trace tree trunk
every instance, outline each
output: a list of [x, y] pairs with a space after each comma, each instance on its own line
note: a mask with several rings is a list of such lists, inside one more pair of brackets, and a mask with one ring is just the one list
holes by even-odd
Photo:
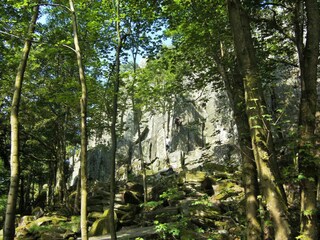
[[24, 75], [26, 69], [28, 58], [32, 43], [32, 35], [35, 31], [35, 27], [39, 12], [39, 1], [36, 1], [33, 10], [34, 12], [29, 26], [27, 40], [25, 41], [23, 51], [16, 75], [14, 92], [12, 101], [10, 121], [11, 123], [11, 149], [10, 164], [11, 168], [10, 185], [9, 190], [6, 210], [6, 214], [4, 226], [4, 240], [10, 240], [14, 239], [15, 231], [15, 217], [17, 201], [17, 197], [19, 184], [19, 116], [18, 118], [21, 94], [22, 87]]
[[65, 187], [64, 176], [64, 159], [62, 159], [60, 155], [59, 153], [57, 158], [56, 179], [56, 183], [54, 192], [55, 198], [55, 203], [62, 204], [63, 202], [64, 196], [63, 192], [66, 186]]
[[[58, 123], [57, 126], [57, 133], [58, 137], [57, 142], [57, 150], [56, 148], [57, 154], [56, 152], [57, 159], [56, 180], [55, 191], [55, 195], [57, 199], [57, 203], [62, 204], [64, 203], [65, 199], [66, 182], [65, 167], [66, 154], [65, 133], [65, 119], [67, 118], [64, 118], [64, 122], [62, 123]], [[66, 113], [64, 113], [65, 117]]]
[[147, 202], [147, 190], [146, 173], [146, 169], [145, 162], [143, 154], [142, 146], [141, 141], [142, 141], [141, 138], [140, 123], [139, 125], [140, 121], [139, 119], [138, 126], [138, 135], [139, 155], [141, 162], [142, 169], [143, 181], [144, 197], [144, 204], [148, 203]]
[[306, 18], [306, 44], [303, 43], [304, 39], [303, 32], [305, 25], [301, 16], [304, 16], [303, 12], [304, 7], [302, 1], [297, 1], [296, 10], [296, 45], [298, 50], [301, 80], [301, 96], [300, 103], [299, 126], [299, 169], [301, 193], [300, 226], [300, 236], [304, 239], [318, 239], [317, 207], [316, 196], [318, 168], [316, 162], [315, 136], [316, 124], [317, 98], [317, 70], [319, 51], [319, 34], [320, 30], [319, 21], [319, 5], [316, 0], [305, 0]]
[[245, 191], [246, 218], [247, 222], [246, 235], [248, 240], [257, 240], [262, 238], [262, 228], [258, 216], [259, 201], [257, 200], [258, 193], [257, 168], [254, 159], [250, 135], [250, 128], [248, 124], [248, 118], [245, 109], [245, 97], [242, 77], [236, 66], [232, 77], [228, 76], [227, 71], [217, 58], [216, 62], [221, 76], [224, 81], [227, 92], [231, 105], [233, 111], [234, 117], [238, 132], [239, 144], [242, 160], [243, 183]]
[[114, 88], [113, 95], [113, 107], [112, 118], [111, 129], [112, 153], [112, 157], [110, 166], [111, 170], [110, 181], [110, 205], [109, 209], [110, 225], [110, 231], [111, 239], [116, 240], [117, 238], [116, 233], [116, 229], [114, 215], [115, 192], [116, 188], [115, 175], [116, 159], [117, 139], [116, 128], [118, 108], [118, 99], [120, 79], [120, 55], [122, 47], [122, 42], [120, 28], [120, 0], [117, 0], [115, 5], [116, 11], [116, 21], [117, 39], [116, 60], [115, 75], [113, 79]]
[[76, 183], [76, 192], [74, 202], [74, 208], [73, 206], [74, 212], [75, 214], [79, 214], [80, 211], [79, 206], [80, 205], [79, 202], [80, 197], [79, 197], [81, 193], [81, 180], [80, 182], [81, 174], [81, 169], [79, 169], [78, 175], [78, 179]]
[[80, 48], [78, 36], [78, 24], [74, 6], [73, 0], [69, 0], [70, 8], [72, 15], [73, 31], [74, 39], [74, 43], [79, 71], [79, 77], [81, 85], [81, 97], [80, 101], [81, 113], [81, 153], [80, 157], [81, 185], [81, 237], [84, 240], [88, 240], [87, 217], [87, 89], [84, 70], [82, 62], [82, 58]]
[[133, 51], [133, 70], [134, 76], [132, 88], [132, 104], [135, 118], [137, 123], [138, 141], [139, 157], [141, 162], [142, 170], [143, 181], [144, 197], [144, 204], [148, 203], [147, 202], [147, 191], [146, 164], [145, 159], [143, 154], [142, 145], [141, 140], [142, 142], [141, 135], [140, 124], [142, 116], [142, 112], [141, 109], [137, 108], [135, 103], [136, 103], [134, 94], [135, 92], [134, 87], [135, 89], [134, 84], [136, 80], [136, 71], [137, 69], [136, 62], [138, 50], [138, 47], [136, 51]]
[[[24, 189], [26, 182], [23, 175], [21, 174], [19, 174], [20, 178], [20, 196], [19, 201], [20, 199], [19, 204], [19, 210], [20, 214], [25, 214], [24, 210], [26, 209], [25, 202], [25, 187]], [[21, 172], [21, 171], [22, 170], [18, 171]]]
[[267, 113], [262, 90], [261, 81], [257, 70], [255, 54], [249, 26], [248, 20], [242, 11], [239, 0], [228, 0], [228, 6], [229, 18], [234, 39], [235, 49], [240, 68], [244, 77], [245, 100], [247, 113], [254, 156], [258, 171], [258, 178], [260, 182], [261, 191], [272, 220], [275, 232], [275, 240], [281, 240], [290, 239], [291, 232], [288, 220], [288, 214], [284, 196], [280, 186], [277, 182], [279, 176], [277, 167], [275, 163], [271, 144], [272, 138], [270, 130], [267, 121], [264, 117]]
[[48, 192], [48, 197], [47, 202], [48, 206], [52, 206], [54, 203], [54, 190], [55, 174], [55, 165], [53, 161], [50, 161], [49, 166], [49, 175]]

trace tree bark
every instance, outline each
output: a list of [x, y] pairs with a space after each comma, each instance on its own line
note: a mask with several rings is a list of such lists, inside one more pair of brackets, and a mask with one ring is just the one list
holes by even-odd
[[15, 219], [17, 200], [18, 191], [19, 183], [19, 115], [19, 111], [21, 94], [24, 75], [26, 69], [28, 58], [32, 43], [32, 35], [35, 31], [35, 27], [39, 12], [39, 1], [36, 1], [33, 10], [33, 15], [29, 26], [27, 40], [25, 41], [23, 51], [16, 75], [14, 92], [12, 102], [10, 119], [11, 127], [11, 149], [10, 164], [11, 168], [10, 185], [9, 189], [7, 205], [6, 210], [6, 214], [4, 226], [4, 240], [10, 240], [14, 239], [15, 233]]
[[[236, 63], [230, 75], [228, 72], [224, 63], [226, 61], [224, 52], [222, 48], [223, 44], [219, 43], [220, 47], [216, 54], [213, 54], [213, 58], [223, 81], [229, 99], [236, 125], [237, 126], [239, 146], [241, 154], [242, 160], [243, 184], [245, 192], [245, 201], [247, 225], [246, 230], [246, 236], [248, 240], [257, 240], [262, 238], [262, 227], [260, 222], [258, 209], [259, 207], [259, 202], [257, 197], [259, 192], [257, 177], [257, 167], [255, 163], [250, 134], [250, 128], [248, 122], [248, 118], [245, 109], [245, 95], [242, 77], [240, 73], [239, 67]], [[215, 36], [210, 35], [209, 40]]]
[[[65, 129], [66, 117], [64, 117], [63, 120], [65, 122], [58, 122], [56, 126], [57, 130], [56, 149], [56, 158], [57, 164], [56, 175], [55, 196], [58, 204], [63, 204], [65, 200], [66, 180], [65, 168], [66, 152], [66, 148]], [[66, 116], [66, 112], [61, 115]]]
[[110, 225], [110, 231], [111, 239], [115, 240], [117, 239], [116, 232], [114, 209], [116, 184], [115, 177], [116, 158], [117, 140], [116, 125], [117, 121], [118, 105], [118, 99], [120, 80], [120, 55], [122, 47], [122, 42], [120, 28], [120, 0], [117, 0], [115, 4], [116, 15], [117, 45], [116, 54], [116, 58], [115, 75], [113, 79], [113, 85], [114, 89], [113, 94], [113, 110], [112, 114], [111, 133], [112, 148], [111, 153], [112, 151], [112, 157], [110, 166], [111, 170], [110, 181], [110, 205], [109, 209]]
[[260, 186], [263, 197], [272, 220], [275, 232], [275, 240], [281, 240], [290, 239], [291, 232], [288, 220], [288, 214], [284, 196], [281, 187], [278, 183], [279, 177], [277, 166], [273, 154], [271, 142], [272, 140], [271, 132], [267, 122], [263, 116], [267, 115], [266, 106], [263, 97], [261, 82], [256, 64], [257, 63], [249, 26], [248, 19], [244, 14], [239, 0], [227, 0], [228, 6], [229, 18], [234, 39], [235, 50], [241, 71], [241, 73], [244, 77], [245, 100], [247, 113], [254, 156], [258, 171], [258, 178], [260, 182]]
[[317, 207], [316, 194], [318, 175], [318, 168], [316, 162], [316, 148], [315, 150], [316, 138], [315, 133], [316, 127], [317, 95], [317, 70], [319, 51], [319, 34], [320, 30], [319, 19], [319, 5], [316, 0], [305, 0], [306, 22], [306, 42], [304, 47], [304, 38], [303, 33], [304, 27], [304, 18], [300, 17], [304, 15], [304, 9], [303, 2], [298, 0], [296, 4], [296, 45], [298, 50], [300, 71], [301, 83], [301, 96], [300, 103], [299, 126], [299, 169], [301, 193], [300, 220], [300, 235], [302, 239], [318, 239]]
[[242, 77], [236, 66], [233, 72], [233, 77], [229, 77], [223, 65], [219, 64], [220, 61], [216, 61], [218, 66], [219, 71], [224, 81], [233, 112], [234, 117], [238, 132], [239, 144], [242, 160], [242, 169], [243, 183], [245, 191], [246, 218], [247, 222], [246, 235], [248, 240], [259, 240], [262, 236], [262, 229], [258, 215], [259, 202], [257, 198], [259, 190], [258, 188], [257, 173], [257, 169], [252, 148], [250, 133], [250, 128], [248, 124], [248, 118], [245, 109], [245, 97]]
[[144, 204], [148, 203], [147, 202], [147, 188], [146, 173], [146, 169], [145, 162], [143, 154], [141, 139], [140, 122], [140, 120], [139, 119], [138, 126], [138, 141], [139, 151], [139, 155], [141, 162], [142, 170], [143, 180], [144, 198]]
[[135, 88], [134, 84], [136, 80], [136, 73], [137, 67], [136, 62], [138, 51], [138, 47], [134, 46], [136, 47], [136, 51], [133, 51], [133, 70], [134, 76], [132, 88], [132, 105], [134, 113], [135, 118], [137, 123], [138, 141], [139, 157], [141, 161], [142, 171], [143, 180], [144, 198], [144, 204], [148, 203], [147, 202], [147, 189], [146, 164], [145, 159], [143, 153], [142, 145], [141, 141], [142, 141], [141, 137], [140, 122], [141, 124], [142, 113], [141, 109], [137, 108], [136, 106], [135, 95], [134, 97], [135, 92], [134, 88]]
[[84, 68], [82, 62], [81, 50], [80, 49], [78, 33], [78, 24], [75, 10], [73, 0], [69, 0], [70, 8], [72, 15], [72, 23], [73, 27], [74, 43], [77, 60], [79, 71], [79, 77], [81, 85], [81, 97], [80, 101], [81, 113], [81, 153], [80, 157], [81, 185], [81, 229], [81, 238], [84, 240], [88, 240], [87, 217], [87, 88], [86, 84]]

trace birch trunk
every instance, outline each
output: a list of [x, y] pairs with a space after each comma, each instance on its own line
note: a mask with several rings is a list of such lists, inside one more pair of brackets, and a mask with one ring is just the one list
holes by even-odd
[[15, 219], [17, 200], [18, 191], [19, 185], [19, 116], [18, 118], [19, 113], [20, 101], [23, 81], [28, 59], [28, 58], [32, 43], [32, 35], [35, 31], [35, 27], [39, 12], [39, 1], [36, 1], [33, 10], [33, 15], [29, 26], [27, 40], [25, 41], [23, 51], [16, 75], [14, 92], [12, 102], [10, 119], [11, 127], [11, 150], [10, 163], [11, 169], [10, 184], [7, 203], [5, 220], [4, 227], [4, 240], [10, 240], [14, 239], [15, 233]]
[[72, 23], [73, 27], [74, 43], [77, 61], [78, 66], [79, 70], [79, 75], [81, 86], [81, 97], [80, 101], [81, 113], [81, 153], [80, 157], [81, 187], [81, 211], [80, 209], [81, 217], [80, 223], [81, 231], [81, 238], [84, 240], [88, 240], [87, 217], [87, 88], [86, 84], [84, 68], [83, 68], [81, 52], [79, 43], [78, 30], [78, 24], [75, 10], [73, 0], [69, 0], [70, 8], [72, 15]]

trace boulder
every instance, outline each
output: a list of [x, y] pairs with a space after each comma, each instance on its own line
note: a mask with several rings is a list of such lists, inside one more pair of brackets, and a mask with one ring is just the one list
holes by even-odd
[[232, 181], [225, 180], [225, 181], [220, 183], [216, 188], [216, 195], [213, 197], [217, 200], [225, 200], [229, 199], [230, 200], [233, 198], [240, 196], [242, 193], [243, 195], [243, 188], [235, 183], [231, 182]]
[[201, 183], [201, 190], [209, 196], [211, 196], [215, 193], [214, 192], [213, 186], [214, 182], [212, 178], [206, 177]]
[[44, 212], [42, 208], [40, 207], [35, 207], [32, 211], [32, 215], [36, 217], [34, 218], [39, 218], [43, 216], [44, 214]]
[[200, 171], [196, 171], [194, 172], [187, 172], [185, 176], [185, 181], [188, 182], [199, 182], [199, 183], [204, 181], [206, 177], [206, 172]]
[[29, 223], [34, 221], [35, 219], [36, 221], [36, 217], [35, 216], [31, 216], [27, 215], [22, 217], [21, 217], [19, 221], [18, 226], [21, 227], [28, 225]]
[[[95, 236], [104, 235], [108, 233], [110, 233], [110, 222], [109, 213], [109, 209], [105, 210], [101, 218], [97, 219], [93, 224], [88, 234], [90, 236]], [[118, 214], [114, 213], [115, 219], [115, 224], [117, 225], [118, 220], [117, 215]]]
[[126, 204], [137, 204], [137, 205], [143, 202], [143, 197], [139, 194], [138, 194], [135, 192], [129, 191], [125, 191], [123, 194], [123, 202]]
[[129, 190], [135, 192], [136, 192], [142, 195], [144, 192], [143, 185], [137, 183], [129, 182], [125, 185], [127, 185], [127, 190]]
[[28, 239], [63, 239], [62, 235], [65, 233], [65, 229], [61, 228], [59, 223], [63, 222], [63, 223], [67, 222], [68, 218], [61, 216], [56, 215], [52, 216], [45, 216], [37, 219], [33, 221], [29, 221], [35, 218], [33, 215], [31, 219], [30, 216], [26, 216], [21, 219], [25, 220], [16, 229], [16, 238], [19, 239], [23, 240]]
[[93, 224], [88, 234], [90, 236], [97, 236], [104, 235], [108, 233], [110, 233], [110, 220], [107, 218], [99, 218], [101, 219], [97, 219]]

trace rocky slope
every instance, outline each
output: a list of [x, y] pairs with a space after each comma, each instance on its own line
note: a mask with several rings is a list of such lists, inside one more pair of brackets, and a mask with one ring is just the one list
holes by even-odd
[[[117, 180], [118, 184], [115, 209], [116, 213], [118, 230], [137, 228], [143, 232], [140, 227], [148, 227], [148, 233], [138, 235], [146, 239], [169, 239], [173, 238], [188, 239], [207, 239], [212, 236], [216, 239], [227, 239], [229, 235], [235, 239], [240, 238], [243, 224], [240, 216], [242, 209], [240, 202], [243, 194], [239, 178], [239, 154], [237, 146], [237, 135], [227, 97], [223, 91], [215, 91], [213, 85], [209, 85], [200, 91], [190, 91], [188, 95], [177, 96], [171, 108], [162, 113], [156, 112], [148, 112], [143, 114], [141, 122], [138, 124], [132, 111], [128, 110], [122, 114], [124, 132], [119, 139], [117, 154]], [[108, 233], [108, 227], [109, 185], [110, 137], [107, 133], [90, 139], [90, 145], [88, 155], [88, 175], [90, 188], [88, 197], [89, 231], [91, 236], [103, 235]], [[79, 236], [79, 217], [71, 217], [74, 208], [75, 196], [74, 188], [70, 188], [70, 192], [67, 206], [62, 206], [58, 212], [37, 212], [31, 216], [21, 218], [17, 232], [21, 239], [48, 239], [48, 232], [54, 232], [54, 239], [73, 239]], [[143, 157], [147, 167], [148, 203], [143, 205], [142, 170], [142, 165], [138, 152], [138, 126], [140, 126]], [[79, 171], [79, 158], [75, 155], [70, 161], [74, 169], [70, 181], [70, 186], [74, 187]], [[98, 239], [107, 239], [106, 235]], [[125, 234], [130, 240], [130, 235]]]

